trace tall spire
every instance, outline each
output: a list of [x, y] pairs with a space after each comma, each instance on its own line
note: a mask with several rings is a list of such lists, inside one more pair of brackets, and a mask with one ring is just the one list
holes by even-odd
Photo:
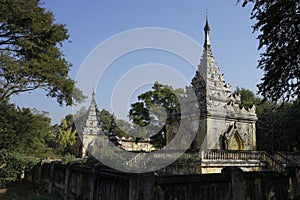
[[101, 127], [98, 119], [97, 112], [97, 106], [95, 98], [95, 93], [93, 90], [91, 101], [91, 105], [89, 107], [88, 113], [86, 121], [86, 124], [84, 128], [83, 134], [101, 134]]
[[204, 29], [205, 35], [205, 39], [204, 48], [207, 50], [211, 49], [210, 48], [210, 41], [209, 37], [210, 29], [208, 22], [208, 13], [206, 9], [206, 23]]
[[95, 93], [93, 89], [91, 101], [91, 105], [96, 105], [95, 97]]

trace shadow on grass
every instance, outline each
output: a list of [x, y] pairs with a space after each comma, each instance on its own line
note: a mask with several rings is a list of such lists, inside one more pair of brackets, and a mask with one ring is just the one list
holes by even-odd
[[3, 190], [3, 188], [0, 192], [0, 199], [3, 200], [60, 200], [60, 198], [56, 196], [48, 194], [44, 191], [40, 189], [39, 188], [38, 186], [31, 184], [33, 183], [28, 182], [24, 181], [26, 182], [16, 182], [9, 185], [6, 190]]

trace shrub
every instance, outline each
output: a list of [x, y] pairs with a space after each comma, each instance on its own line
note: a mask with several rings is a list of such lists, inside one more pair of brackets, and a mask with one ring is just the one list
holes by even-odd
[[31, 170], [33, 166], [37, 163], [37, 160], [33, 158], [24, 156], [23, 154], [17, 151], [10, 151], [3, 149], [1, 150], [0, 151], [0, 188], [5, 188], [8, 183], [18, 180], [22, 174], [23, 174], [27, 171]]

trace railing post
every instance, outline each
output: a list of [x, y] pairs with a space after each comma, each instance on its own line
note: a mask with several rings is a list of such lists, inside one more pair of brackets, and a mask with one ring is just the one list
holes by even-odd
[[230, 190], [231, 188], [230, 195], [231, 193], [230, 198], [232, 200], [238, 200], [245, 199], [245, 191], [244, 176], [243, 171], [239, 168], [232, 167], [222, 168], [222, 174], [229, 176], [230, 176]]
[[93, 200], [94, 199], [94, 195], [95, 179], [95, 174], [96, 176], [95, 171], [96, 165], [93, 164], [91, 167], [90, 178], [90, 187], [89, 196], [89, 200]]
[[154, 198], [154, 174], [152, 173], [144, 173], [142, 174], [132, 174], [130, 175], [129, 184], [129, 199], [132, 200], [142, 200], [140, 199], [147, 200], [153, 200]]
[[50, 173], [49, 182], [48, 193], [52, 194], [50, 193], [52, 193], [53, 181], [54, 175], [54, 171], [55, 161], [53, 161], [51, 162]]
[[38, 163], [36, 167], [37, 167], [38, 171], [38, 178], [37, 182], [40, 186], [42, 183], [42, 161]]
[[287, 169], [290, 181], [289, 180], [290, 186], [289, 191], [289, 199], [299, 199], [300, 197], [300, 182], [299, 178], [300, 174], [300, 169], [297, 167], [287, 167]]
[[69, 187], [70, 173], [70, 165], [72, 164], [68, 163], [66, 166], [65, 177], [64, 192], [64, 200], [69, 200], [69, 194], [70, 188], [69, 190], [70, 185]]

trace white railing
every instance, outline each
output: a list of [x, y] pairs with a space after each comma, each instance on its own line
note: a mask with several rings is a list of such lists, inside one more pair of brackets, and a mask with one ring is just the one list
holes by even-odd
[[201, 156], [202, 160], [260, 160], [261, 158], [261, 152], [259, 151], [246, 151], [228, 150], [202, 150], [201, 152]]
[[168, 150], [164, 151], [159, 151], [148, 153], [143, 152], [139, 153], [131, 159], [130, 160], [126, 162], [126, 166], [131, 167], [140, 167], [138, 168], [144, 167], [149, 164], [157, 162], [167, 162], [167, 163], [171, 160], [175, 161], [179, 158], [181, 158], [185, 160], [191, 160], [195, 161], [198, 160], [199, 162], [199, 152], [197, 151], [191, 151], [183, 153], [185, 151], [181, 150]]
[[296, 165], [300, 165], [300, 153], [290, 152], [277, 152], [277, 154], [284, 158], [287, 163], [287, 164], [291, 165], [290, 164], [294, 165], [292, 164]]
[[222, 161], [220, 162], [227, 160], [242, 160], [246, 161], [253, 160], [261, 161], [266, 163], [266, 169], [269, 170], [279, 171], [283, 171], [286, 166], [286, 164], [280, 160], [284, 158], [276, 159], [280, 157], [275, 157], [271, 155], [264, 151], [252, 151], [232, 150], [202, 150], [201, 153], [201, 159], [202, 161], [209, 160]]
[[126, 162], [126, 166], [130, 167], [134, 167], [138, 165], [140, 163], [145, 160], [144, 158], [146, 153], [142, 152], [140, 153], [139, 153], [134, 157], [133, 158]]

